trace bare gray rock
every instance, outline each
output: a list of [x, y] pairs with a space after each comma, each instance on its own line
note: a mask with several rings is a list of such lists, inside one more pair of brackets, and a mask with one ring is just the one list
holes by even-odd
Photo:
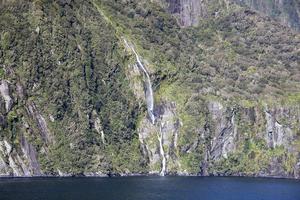
[[233, 110], [229, 110], [225, 108], [224, 107], [221, 103], [212, 101], [213, 102], [210, 102], [208, 106], [214, 125], [214, 130], [212, 130], [213, 137], [210, 155], [212, 159], [227, 158], [228, 153], [234, 151], [235, 147], [236, 146], [235, 141], [237, 134], [237, 128], [235, 122], [235, 114]]
[[35, 104], [32, 101], [27, 107], [27, 111], [30, 116], [34, 119], [35, 119], [37, 124], [40, 131], [41, 136], [45, 143], [48, 143], [52, 141], [52, 137], [47, 125], [47, 123], [45, 119], [40, 113], [37, 109]]
[[278, 115], [283, 115], [284, 110], [282, 109], [278, 109], [280, 110], [273, 109], [275, 110], [267, 110], [265, 111], [266, 121], [266, 133], [265, 138], [267, 142], [269, 147], [276, 148], [274, 147], [283, 145], [285, 148], [289, 149], [291, 141], [293, 140], [293, 135], [292, 130], [288, 127], [281, 124], [276, 118], [280, 116]]
[[167, 0], [169, 13], [170, 12], [176, 15], [179, 19], [180, 25], [184, 27], [193, 26], [197, 25], [199, 22], [200, 18], [207, 15], [207, 12], [206, 5], [202, 3], [204, 1], [202, 0]]
[[21, 138], [21, 147], [24, 155], [29, 162], [28, 165], [29, 163], [30, 170], [32, 175], [41, 175], [40, 165], [39, 164], [37, 158], [37, 153], [34, 147], [34, 146], [29, 143], [24, 135], [22, 135]]

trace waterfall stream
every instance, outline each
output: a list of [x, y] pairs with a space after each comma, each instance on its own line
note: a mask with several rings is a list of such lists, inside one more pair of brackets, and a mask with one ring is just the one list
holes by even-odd
[[[135, 55], [138, 68], [142, 71], [143, 74], [146, 79], [144, 82], [145, 82], [145, 95], [147, 107], [148, 114], [150, 118], [153, 125], [155, 124], [155, 116], [153, 112], [154, 108], [154, 99], [152, 85], [150, 77], [138, 54], [134, 48], [133, 45], [129, 44], [125, 38], [123, 37], [124, 42], [127, 48], [131, 50], [134, 54]], [[161, 169], [160, 175], [163, 176], [166, 174], [166, 159], [164, 150], [163, 145], [163, 134], [162, 130], [163, 124], [160, 124], [160, 128], [159, 133], [157, 136], [159, 143], [159, 147], [161, 158], [162, 158]]]
[[160, 152], [162, 159], [162, 166], [160, 174], [161, 176], [165, 176], [166, 172], [166, 159], [164, 150], [163, 145], [163, 134], [162, 129], [163, 123], [160, 127], [160, 129], [158, 137], [160, 148]]
[[127, 47], [128, 48], [132, 50], [132, 51], [135, 55], [137, 63], [138, 68], [141, 70], [146, 78], [145, 85], [146, 86], [145, 95], [147, 107], [148, 114], [151, 120], [152, 124], [155, 124], [155, 118], [153, 110], [154, 110], [154, 101], [152, 85], [150, 77], [139, 56], [132, 45], [129, 45], [125, 38], [123, 38], [124, 42]]

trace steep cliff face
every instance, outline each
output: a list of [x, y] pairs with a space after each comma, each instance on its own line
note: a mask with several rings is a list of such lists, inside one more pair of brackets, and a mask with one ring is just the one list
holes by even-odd
[[[296, 32], [263, 15], [228, 1], [170, 0], [164, 1], [162, 8], [160, 1], [119, 1], [101, 0], [89, 1], [62, 0], [58, 1], [3, 1], [0, 8], [0, 176], [66, 176], [75, 175], [96, 176], [136, 174], [221, 175], [270, 176], [300, 178], [300, 78], [299, 61], [300, 37]], [[270, 6], [255, 1], [256, 6]]]
[[[213, 139], [217, 144], [223, 147], [221, 152], [219, 153], [220, 157], [215, 160], [214, 147], [210, 153], [213, 164], [210, 165], [209, 172], [215, 174], [242, 175], [288, 177], [298, 177], [299, 172], [296, 167], [299, 163], [299, 155], [297, 152], [297, 144], [299, 127], [299, 108], [277, 107], [267, 109], [263, 106], [253, 108], [249, 109], [240, 107], [234, 112], [236, 117], [232, 118], [230, 123], [217, 133], [221, 139], [217, 140]], [[284, 121], [286, 116], [289, 116], [289, 121]], [[227, 132], [227, 134], [225, 130], [231, 130]]]
[[199, 22], [200, 18], [206, 16], [207, 14], [207, 9], [206, 9], [204, 4], [198, 0], [167, 0], [168, 6], [168, 11], [173, 14], [177, 15], [180, 20], [180, 24], [183, 26], [190, 26], [197, 25]]
[[[163, 174], [173, 174], [186, 175], [190, 174], [213, 175], [230, 175], [288, 177], [299, 177], [299, 172], [298, 168], [299, 162], [298, 135], [299, 127], [299, 107], [291, 108], [274, 108], [267, 111], [261, 106], [249, 108], [238, 107], [232, 107], [214, 100], [208, 102], [206, 106], [207, 110], [206, 113], [202, 113], [204, 122], [203, 127], [199, 126], [196, 132], [190, 133], [189, 138], [185, 138], [187, 134], [183, 127], [184, 120], [180, 118], [174, 102], [172, 106], [166, 104], [162, 106], [165, 110], [161, 116], [161, 121], [155, 126], [145, 119], [141, 124], [139, 131], [141, 143], [143, 147], [143, 155], [149, 163], [151, 173], [161, 173], [161, 170], [165, 170]], [[162, 138], [163, 154], [160, 149], [160, 136]], [[288, 118], [290, 120], [286, 122], [279, 121]], [[285, 110], [285, 117], [282, 116], [282, 110]]]
[[8, 1], [1, 5], [1, 73], [0, 97], [1, 107], [1, 139], [12, 148], [3, 148], [3, 154], [2, 159], [8, 168], [4, 169], [10, 174], [21, 175], [49, 175], [91, 173], [101, 172], [108, 174], [112, 169], [113, 162], [120, 158], [110, 157], [111, 154], [116, 154], [122, 146], [132, 146], [126, 149], [139, 153], [139, 146], [129, 143], [135, 140], [135, 124], [139, 108], [135, 101], [128, 83], [123, 65], [126, 59], [119, 48], [116, 35], [112, 34], [113, 30], [108, 25], [92, 2], [68, 1], [31, 2], [25, 1]]
[[180, 24], [184, 27], [194, 26], [198, 25], [200, 20], [207, 18], [210, 16], [217, 16], [220, 11], [225, 8], [229, 9], [229, 4], [235, 3], [239, 5], [248, 7], [261, 13], [267, 16], [269, 16], [282, 23], [283, 24], [288, 26], [295, 30], [300, 31], [300, 6], [299, 1], [295, 0], [280, 0], [278, 1], [274, 0], [270, 1], [260, 0], [219, 0], [215, 1], [197, 0], [162, 0], [161, 2], [164, 4], [168, 11], [178, 17]]
[[278, 20], [283, 24], [287, 25], [292, 28], [298, 31], [300, 30], [300, 2], [296, 0], [275, 0], [271, 1], [257, 0], [252, 1], [248, 0], [235, 0], [234, 2], [238, 3], [242, 5], [246, 5], [253, 9], [261, 12], [274, 18]]
[[35, 148], [29, 143], [28, 142], [26, 138], [22, 134], [21, 139], [21, 144], [20, 144], [22, 152], [18, 154], [17, 150], [13, 149], [11, 145], [5, 140], [1, 141], [1, 175], [4, 176], [38, 176], [42, 175], [41, 171], [40, 170], [40, 165], [37, 160], [37, 154]]

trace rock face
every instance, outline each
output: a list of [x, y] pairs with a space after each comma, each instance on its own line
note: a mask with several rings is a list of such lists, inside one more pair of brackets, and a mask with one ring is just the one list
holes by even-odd
[[207, 14], [205, 7], [205, 5], [201, 2], [203, 1], [195, 0], [167, 0], [168, 6], [168, 10], [169, 12], [178, 16], [181, 25], [185, 27], [197, 25], [199, 22], [200, 18], [206, 16]]
[[226, 7], [229, 3], [236, 3], [242, 6], [250, 7], [252, 9], [260, 12], [265, 15], [267, 15], [279, 21], [283, 24], [288, 26], [298, 31], [300, 30], [300, 5], [299, 1], [295, 0], [282, 0], [276, 1], [254, 0], [218, 0], [213, 2], [205, 0], [162, 0], [162, 2], [166, 1], [168, 11], [178, 17], [181, 26], [186, 27], [192, 26], [196, 26], [202, 18], [206, 18], [210, 15], [215, 15], [218, 11], [208, 9], [212, 6], [209, 4], [218, 4], [222, 5]]
[[[36, 147], [29, 143], [23, 132], [25, 129], [29, 128], [27, 123], [23, 123], [19, 133], [19, 146], [16, 146], [7, 139], [2, 139], [0, 142], [0, 169], [1, 173], [0, 176], [38, 176], [42, 175], [39, 162], [38, 163], [37, 156]], [[10, 89], [11, 85], [7, 82], [9, 81], [2, 80], [2, 83], [0, 87], [1, 94], [3, 99], [5, 103], [5, 111], [6, 112], [2, 113], [3, 118], [2, 127], [9, 126], [13, 132], [16, 132], [16, 128], [14, 125], [16, 118], [16, 113], [12, 112], [13, 106], [13, 102], [12, 97], [13, 93]], [[39, 118], [39, 126], [45, 128], [46, 122], [42, 120], [41, 116], [31, 110], [32, 117]], [[15, 92], [18, 94], [18, 98], [23, 98], [23, 91], [22, 87], [18, 84]], [[41, 135], [45, 134], [41, 129]], [[8, 118], [7, 115], [12, 115]], [[33, 109], [33, 107], [30, 108]]]
[[266, 121], [266, 140], [268, 144], [268, 146], [274, 148], [278, 146], [283, 146], [288, 149], [290, 144], [293, 139], [293, 132], [290, 127], [282, 125], [278, 120], [277, 122], [277, 118], [285, 114], [286, 115], [285, 111], [282, 109], [278, 110], [268, 111], [265, 111]]
[[38, 176], [42, 175], [38, 161], [37, 161], [35, 148], [30, 144], [29, 144], [24, 136], [22, 136], [21, 147], [23, 152], [19, 154], [6, 140], [0, 142], [0, 152], [1, 150], [0, 159], [0, 166], [1, 176]]
[[173, 103], [165, 103], [161, 105], [157, 105], [156, 111], [156, 115], [159, 116], [156, 123], [152, 124], [146, 118], [142, 121], [138, 130], [139, 134], [139, 139], [142, 145], [144, 155], [149, 163], [150, 169], [150, 173], [159, 174], [164, 175], [170, 173], [174, 173], [175, 169], [178, 169], [180, 165], [178, 158], [178, 142], [180, 123], [180, 119], [176, 115], [176, 105]]
[[[198, 154], [197, 149], [202, 148], [203, 152], [199, 159], [199, 164], [198, 173], [202, 175], [240, 175], [263, 176], [286, 177], [296, 177], [299, 172], [298, 167], [299, 158], [293, 142], [297, 136], [296, 132], [291, 130], [297, 128], [293, 122], [283, 125], [277, 119], [284, 120], [286, 117], [298, 120], [299, 114], [286, 108], [275, 108], [271, 109], [267, 112], [262, 108], [237, 108], [225, 105], [217, 101], [212, 101], [207, 104], [208, 113], [204, 127], [199, 129], [195, 140], [182, 146], [178, 144], [178, 140], [182, 137], [181, 126], [182, 121], [178, 116], [175, 103], [166, 103], [160, 106], [158, 111], [160, 118], [154, 126], [145, 118], [141, 123], [139, 131], [139, 138], [142, 145], [143, 154], [150, 166], [151, 173], [159, 174], [165, 168], [165, 174], [176, 174], [180, 175], [189, 174], [183, 166], [184, 162], [184, 158], [181, 154]], [[231, 167], [227, 168], [228, 172], [221, 171], [227, 165], [223, 163], [235, 156], [247, 153], [244, 151], [249, 151], [249, 157], [256, 151], [265, 151], [265, 155], [258, 162], [264, 163], [261, 165], [256, 163], [258, 168], [248, 174], [243, 174], [241, 168], [246, 167], [252, 168], [251, 158], [245, 158], [251, 162], [245, 166], [236, 166], [238, 171], [232, 171]], [[256, 140], [266, 144], [264, 149], [252, 149], [251, 145], [248, 147], [249, 136], [252, 140]], [[160, 146], [161, 140], [164, 150], [161, 154]], [[163, 163], [166, 158], [166, 167]], [[247, 128], [244, 123], [249, 123]], [[287, 172], [287, 168], [292, 169]], [[222, 166], [218, 165], [223, 162]], [[251, 137], [248, 131], [250, 131]], [[248, 150], [244, 149], [251, 148]]]
[[212, 159], [227, 158], [228, 153], [233, 152], [235, 148], [236, 144], [237, 134], [237, 128], [235, 120], [235, 111], [229, 111], [224, 108], [223, 105], [218, 102], [210, 102], [208, 106], [211, 114], [212, 123], [214, 123], [215, 124], [213, 132], [215, 133], [214, 137], [213, 137], [211, 150], [210, 155]]
[[51, 134], [47, 126], [47, 124], [44, 117], [40, 114], [36, 107], [34, 103], [29, 103], [27, 111], [29, 115], [31, 115], [32, 118], [35, 119], [37, 124], [40, 131], [41, 136], [45, 143], [48, 143], [52, 141], [51, 136]]
[[153, 92], [151, 79], [147, 70], [138, 54], [135, 49], [133, 45], [128, 43], [126, 39], [124, 38], [123, 38], [126, 48], [133, 52], [134, 55], [136, 59], [136, 64], [134, 64], [134, 67], [139, 69], [140, 70], [140, 74], [143, 74], [144, 80], [143, 82], [145, 90], [144, 88], [144, 90], [146, 103], [148, 112], [148, 116], [149, 116], [153, 124], [155, 123], [154, 106], [154, 97]]
[[259, 0], [234, 0], [234, 2], [238, 3], [241, 5], [246, 5], [253, 9], [263, 13], [264, 14], [268, 15], [280, 21], [281, 23], [286, 25], [298, 31], [300, 31], [300, 2], [296, 0], [275, 0], [271, 1]]
[[29, 162], [29, 168], [31, 171], [31, 175], [35, 175], [38, 176], [42, 174], [40, 169], [40, 165], [37, 160], [37, 153], [34, 146], [28, 142], [25, 136], [23, 134], [21, 137], [21, 146], [23, 154], [25, 157]]

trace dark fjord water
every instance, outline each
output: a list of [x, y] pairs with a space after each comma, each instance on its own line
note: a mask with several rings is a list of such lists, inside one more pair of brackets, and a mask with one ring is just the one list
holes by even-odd
[[273, 179], [249, 178], [203, 177], [121, 177], [119, 178], [40, 178], [0, 179], [0, 199], [3, 200], [170, 200], [236, 200], [300, 200], [300, 181], [293, 180]]

